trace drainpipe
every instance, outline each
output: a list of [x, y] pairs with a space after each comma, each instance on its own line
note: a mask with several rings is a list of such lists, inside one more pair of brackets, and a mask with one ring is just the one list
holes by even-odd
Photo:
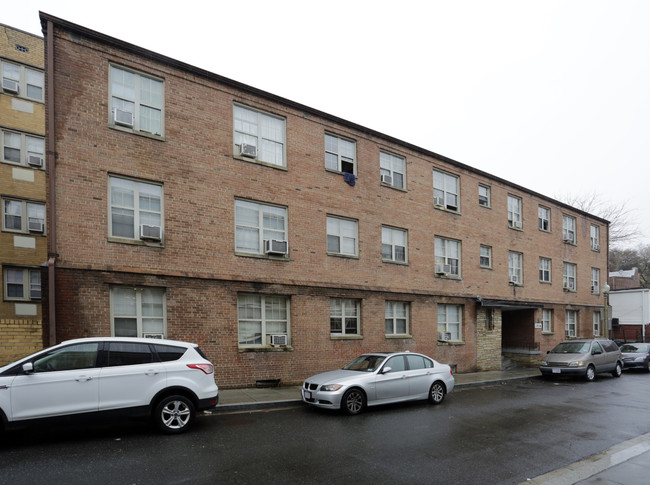
[[50, 218], [48, 230], [48, 299], [49, 345], [56, 345], [55, 267], [57, 258], [56, 229], [56, 202], [55, 179], [56, 171], [55, 138], [54, 93], [54, 29], [52, 20], [48, 20], [47, 24], [46, 43], [47, 82], [46, 101], [47, 116], [46, 121], [47, 149], [47, 170], [49, 174], [48, 181]]

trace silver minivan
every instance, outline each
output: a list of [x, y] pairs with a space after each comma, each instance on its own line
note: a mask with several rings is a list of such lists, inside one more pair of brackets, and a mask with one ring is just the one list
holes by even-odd
[[543, 377], [562, 376], [582, 376], [588, 381], [593, 381], [597, 373], [609, 372], [615, 377], [620, 377], [623, 368], [621, 351], [615, 342], [605, 339], [575, 339], [562, 342], [552, 349], [542, 360], [539, 369]]

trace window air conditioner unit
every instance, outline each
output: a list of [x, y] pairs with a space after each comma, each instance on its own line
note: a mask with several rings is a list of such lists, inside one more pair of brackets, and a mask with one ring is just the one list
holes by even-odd
[[599, 251], [600, 249], [600, 245], [596, 243], [595, 242], [592, 246], [592, 249], [596, 251]]
[[164, 334], [162, 333], [143, 333], [143, 337], [145, 338], [158, 339], [164, 339]]
[[19, 90], [19, 82], [11, 79], [6, 78], [2, 78], [2, 88], [4, 91], [11, 92], [17, 94], [18, 94]]
[[392, 185], [392, 176], [384, 174], [382, 174], [381, 177], [381, 182], [390, 185]]
[[257, 146], [244, 143], [240, 143], [240, 155], [244, 156], [245, 157], [256, 158], [257, 156]]
[[161, 241], [161, 229], [159, 226], [147, 225], [140, 225], [140, 239], [150, 240], [154, 240]]
[[264, 240], [264, 252], [267, 254], [277, 254], [284, 255], [288, 254], [288, 241], [282, 240], [269, 239], [271, 240]]
[[435, 268], [435, 270], [436, 274], [443, 275], [447, 275], [451, 273], [451, 265], [447, 264], [437, 264]]
[[128, 111], [117, 109], [113, 109], [113, 120], [114, 124], [123, 126], [132, 127], [134, 126], [134, 113]]
[[574, 242], [573, 238], [569, 237], [567, 237], [563, 239], [563, 242], [566, 243], [572, 243]]
[[574, 284], [570, 283], [564, 283], [563, 288], [564, 290], [571, 291], [575, 290], [575, 288]]
[[43, 220], [39, 219], [29, 219], [28, 222], [28, 229], [30, 232], [34, 232], [43, 233], [44, 231], [44, 224]]
[[271, 345], [275, 347], [278, 346], [284, 346], [288, 345], [288, 336], [285, 334], [274, 334], [272, 335], [271, 336]]
[[521, 229], [523, 226], [522, 222], [520, 221], [513, 221], [512, 224], [513, 227], [517, 229]]
[[518, 275], [510, 275], [509, 279], [510, 283], [514, 284], [518, 284], [519, 282], [519, 280]]
[[29, 155], [28, 160], [28, 164], [32, 166], [38, 167], [42, 167], [43, 165], [43, 157], [36, 155]]
[[434, 205], [440, 207], [444, 207], [445, 203], [444, 202], [444, 197], [434, 197]]
[[451, 332], [440, 332], [439, 330], [437, 340], [440, 341], [450, 341], [451, 339]]

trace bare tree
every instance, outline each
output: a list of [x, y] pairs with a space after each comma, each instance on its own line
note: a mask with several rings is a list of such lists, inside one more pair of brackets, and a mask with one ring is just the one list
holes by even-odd
[[569, 194], [563, 196], [555, 197], [565, 203], [585, 212], [595, 215], [610, 222], [609, 227], [609, 242], [612, 247], [623, 243], [628, 244], [633, 242], [641, 236], [641, 232], [637, 223], [634, 218], [634, 209], [630, 209], [627, 201], [616, 203], [603, 199], [600, 194], [594, 192], [590, 194], [573, 195]]
[[642, 287], [646, 288], [650, 286], [650, 245], [646, 245], [636, 249], [627, 248], [623, 249], [612, 249], [609, 253], [609, 271], [630, 270], [634, 268], [638, 268], [640, 279], [640, 283]]

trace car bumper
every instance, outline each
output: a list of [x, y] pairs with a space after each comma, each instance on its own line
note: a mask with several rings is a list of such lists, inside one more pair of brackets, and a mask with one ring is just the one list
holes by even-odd
[[303, 387], [301, 390], [301, 394], [303, 402], [315, 406], [328, 409], [340, 409], [340, 405], [343, 393], [344, 393], [345, 389], [339, 390], [340, 391], [329, 392], [314, 390], [308, 390]]
[[643, 361], [623, 361], [623, 365], [624, 369], [637, 368], [644, 368], [644, 369], [648, 367], [648, 363]]
[[554, 367], [540, 366], [539, 369], [542, 375], [547, 376], [559, 376], [563, 375], [568, 376], [585, 376], [587, 368], [585, 367]]
[[197, 404], [197, 410], [205, 410], [213, 408], [217, 406], [219, 399], [218, 393], [217, 395], [208, 398], [200, 399]]

